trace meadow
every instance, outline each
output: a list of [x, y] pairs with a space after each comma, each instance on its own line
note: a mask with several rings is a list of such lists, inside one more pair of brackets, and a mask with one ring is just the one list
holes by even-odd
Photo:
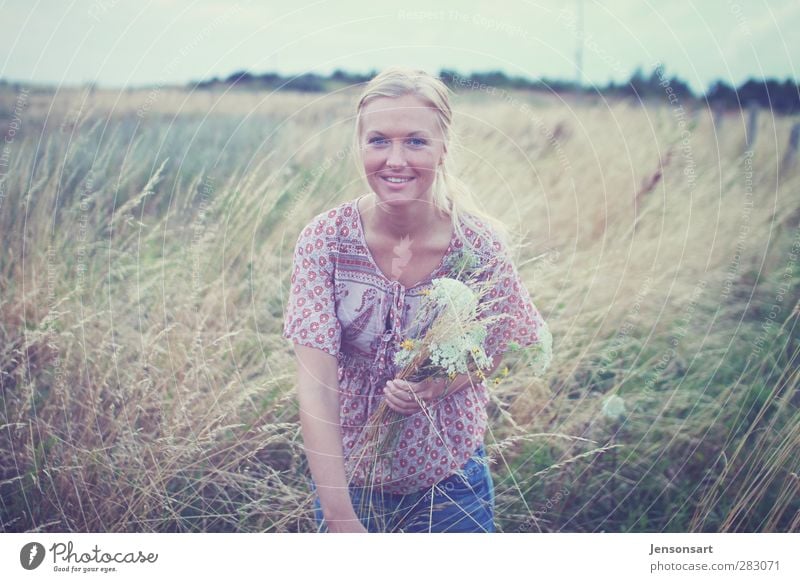
[[[324, 94], [203, 91], [194, 93], [170, 88], [134, 91], [64, 89], [54, 92], [5, 86], [0, 93], [0, 233], [0, 532], [294, 532], [315, 530], [295, 392], [295, 362], [291, 344], [281, 337], [293, 248], [300, 230], [316, 214], [367, 192], [349, 150], [357, 90], [345, 89]], [[516, 235], [515, 262], [553, 336], [553, 363], [544, 378], [533, 375], [510, 355], [504, 361], [511, 372], [493, 387], [487, 446], [495, 484], [499, 532], [800, 532], [800, 365], [800, 159], [788, 144], [795, 119], [745, 111], [715, 114], [693, 103], [654, 103], [488, 90], [462, 91], [455, 97], [458, 171], [488, 212], [504, 220]]]

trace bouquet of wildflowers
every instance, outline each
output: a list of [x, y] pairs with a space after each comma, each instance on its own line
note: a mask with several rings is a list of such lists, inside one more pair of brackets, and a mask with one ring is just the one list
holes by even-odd
[[[418, 315], [418, 319], [426, 319], [432, 310], [439, 313], [423, 341], [407, 339], [401, 343], [402, 350], [395, 355], [395, 363], [403, 368], [401, 379], [417, 380], [445, 375], [451, 379], [460, 373], [474, 372], [480, 380], [485, 380], [483, 370], [490, 368], [492, 363], [481, 347], [486, 336], [488, 326], [503, 315], [478, 318], [493, 305], [494, 301], [484, 301], [478, 306], [494, 285], [495, 281], [491, 280], [480, 281], [486, 267], [480, 269], [478, 260], [470, 251], [462, 250], [451, 258], [450, 267], [455, 276], [451, 278], [436, 279], [432, 290], [428, 292], [428, 302]], [[509, 352], [519, 352], [524, 366], [536, 376], [543, 376], [552, 360], [552, 336], [545, 321], [538, 331], [539, 342], [524, 349], [517, 343], [512, 341], [507, 344]]]
[[[483, 344], [491, 324], [507, 316], [503, 314], [486, 315], [496, 301], [486, 299], [496, 282], [483, 276], [490, 265], [480, 266], [477, 258], [467, 249], [450, 256], [449, 264], [451, 277], [434, 279], [431, 287], [410, 328], [410, 337], [402, 340], [393, 360], [399, 371], [395, 378], [416, 382], [432, 379], [446, 378], [451, 381], [459, 374], [470, 374], [482, 381], [494, 362], [484, 351]], [[384, 398], [367, 422], [362, 450], [356, 465], [366, 456], [372, 464], [384, 463], [390, 468], [392, 456], [406, 417], [390, 408]], [[526, 364], [541, 374], [546, 369], [551, 357], [551, 337], [546, 327], [541, 330], [541, 341], [533, 347], [532, 356]], [[426, 403], [418, 399], [422, 411], [432, 425], [433, 419]], [[508, 348], [512, 351], [522, 351], [518, 344], [509, 341]], [[373, 475], [368, 474], [365, 481], [373, 483]], [[501, 373], [503, 377], [509, 374], [507, 366]]]
[[[491, 281], [479, 281], [483, 269], [478, 268], [476, 257], [466, 250], [452, 257], [450, 267], [455, 277], [434, 279], [410, 329], [419, 329], [424, 322], [432, 322], [420, 337], [404, 339], [400, 344], [400, 350], [395, 354], [394, 362], [399, 369], [397, 378], [417, 382], [432, 378], [446, 378], [451, 381], [459, 374], [473, 374], [481, 380], [486, 378], [484, 370], [490, 369], [493, 363], [482, 348], [488, 326], [503, 315], [481, 317], [492, 302], [480, 302], [491, 289]], [[392, 453], [406, 416], [393, 410], [382, 400], [367, 423], [366, 445], [369, 449], [369, 457], [377, 460]], [[422, 412], [433, 422], [425, 402], [419, 400]]]

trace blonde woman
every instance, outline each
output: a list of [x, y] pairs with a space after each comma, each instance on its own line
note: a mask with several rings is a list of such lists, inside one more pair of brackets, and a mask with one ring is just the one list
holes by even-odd
[[[396, 380], [393, 358], [434, 278], [447, 276], [453, 255], [467, 248], [492, 272], [494, 312], [508, 315], [490, 326], [484, 347], [496, 369], [510, 341], [526, 346], [538, 342], [543, 322], [509, 256], [504, 225], [479, 210], [468, 189], [448, 172], [452, 139], [449, 89], [438, 79], [420, 70], [392, 67], [370, 80], [358, 102], [354, 137], [358, 162], [371, 192], [317, 215], [301, 232], [296, 243], [283, 336], [293, 341], [298, 364], [298, 396], [304, 445], [312, 477], [315, 516], [319, 531], [344, 532], [493, 532], [494, 528], [494, 488], [483, 444], [486, 422], [487, 387], [484, 382], [464, 374], [449, 382]], [[359, 452], [366, 422], [382, 398], [405, 418], [400, 439], [389, 464], [373, 472], [371, 482]], [[422, 412], [418, 399], [431, 411], [429, 416]]]

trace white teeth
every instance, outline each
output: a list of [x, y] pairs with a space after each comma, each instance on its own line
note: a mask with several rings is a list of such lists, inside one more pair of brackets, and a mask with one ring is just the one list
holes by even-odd
[[411, 178], [406, 178], [400, 179], [402, 178], [385, 177], [384, 179], [387, 181], [394, 183], [402, 183], [407, 182], [411, 180]]

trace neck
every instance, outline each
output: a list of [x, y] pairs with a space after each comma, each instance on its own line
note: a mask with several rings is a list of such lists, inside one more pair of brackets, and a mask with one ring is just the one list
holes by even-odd
[[365, 219], [370, 225], [374, 231], [396, 239], [407, 237], [413, 238], [431, 233], [434, 226], [440, 219], [438, 210], [431, 200], [425, 200], [413, 201], [401, 206], [381, 205], [377, 204], [376, 194], [372, 193], [365, 200], [365, 211], [361, 213], [367, 215]]

